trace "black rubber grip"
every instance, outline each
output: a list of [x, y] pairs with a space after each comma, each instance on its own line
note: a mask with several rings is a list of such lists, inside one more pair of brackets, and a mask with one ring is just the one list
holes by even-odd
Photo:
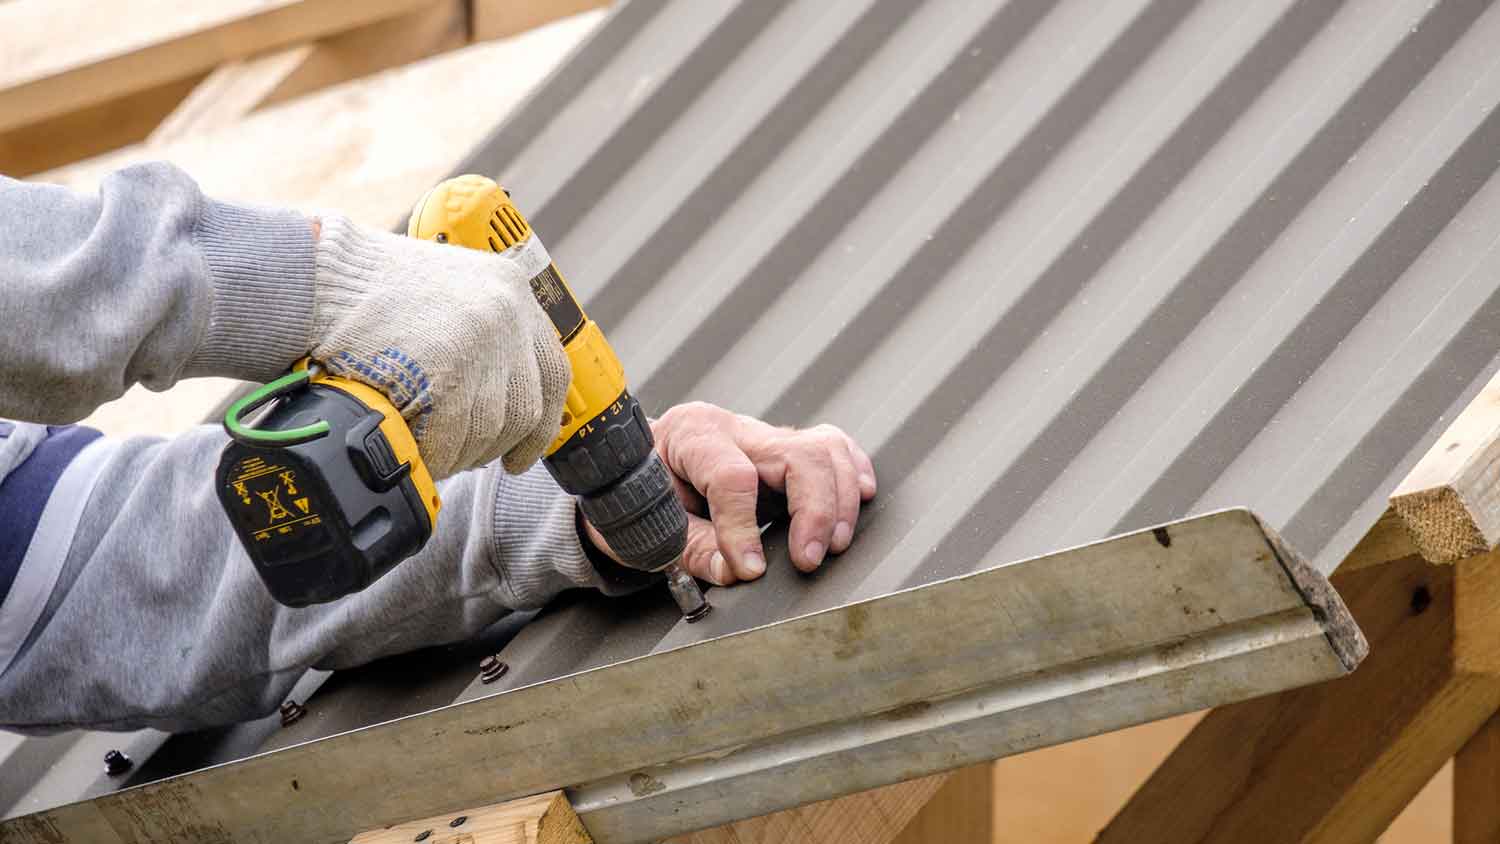
[[644, 571], [655, 571], [675, 561], [684, 551], [687, 535], [686, 513], [676, 495], [670, 473], [653, 451], [649, 457], [616, 484], [596, 494], [578, 497], [584, 515], [602, 536], [624, 565]]
[[545, 462], [551, 474], [565, 490], [574, 495], [594, 494], [621, 480], [654, 455], [654, 440], [648, 420], [634, 397], [627, 390], [613, 403], [619, 410], [609, 409], [587, 422], [581, 434], [573, 435], [555, 452], [547, 457]]

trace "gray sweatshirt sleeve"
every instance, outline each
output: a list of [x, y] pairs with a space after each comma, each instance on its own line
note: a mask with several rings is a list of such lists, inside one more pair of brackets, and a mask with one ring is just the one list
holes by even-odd
[[[444, 504], [437, 529], [425, 548], [364, 591], [329, 604], [293, 610], [272, 601], [231, 530], [214, 496], [212, 477], [225, 437], [217, 428], [205, 426], [173, 439], [92, 440], [61, 471], [11, 591], [11, 597], [50, 581], [38, 614], [0, 677], [0, 726], [43, 732], [68, 727], [189, 729], [272, 713], [306, 668], [345, 668], [388, 654], [465, 639], [515, 609], [540, 607], [562, 590], [586, 586], [618, 594], [643, 583], [611, 579], [624, 569], [597, 568], [579, 541], [574, 504], [540, 466], [515, 477], [497, 468], [460, 473], [439, 485]], [[11, 445], [12, 481], [22, 477], [27, 465], [45, 465], [52, 445], [83, 429], [16, 425], [0, 444], [0, 480], [6, 475], [6, 443]], [[0, 652], [16, 619], [3, 614], [25, 604], [7, 598], [0, 611]]]
[[205, 197], [190, 178], [172, 165], [157, 163], [126, 168], [105, 178], [94, 196], [52, 185], [25, 183], [0, 177], [0, 325], [0, 416], [52, 423], [76, 421], [138, 381], [160, 391], [183, 377], [213, 375], [268, 381], [311, 348], [315, 247], [311, 220], [294, 212], [223, 203]]

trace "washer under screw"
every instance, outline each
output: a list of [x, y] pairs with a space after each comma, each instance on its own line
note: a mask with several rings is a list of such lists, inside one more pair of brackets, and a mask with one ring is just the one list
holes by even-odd
[[429, 838], [432, 834], [432, 830], [428, 829], [421, 832], [414, 837], [414, 842], [422, 842]]
[[450, 821], [450, 827], [456, 828], [464, 824], [467, 820], [467, 816], [459, 816]]
[[125, 754], [112, 748], [105, 754], [104, 759], [106, 774], [111, 777], [120, 776], [131, 770], [134, 762]]
[[481, 682], [485, 684], [492, 683], [504, 676], [509, 670], [508, 664], [491, 655], [484, 658], [480, 661]]
[[280, 704], [279, 710], [282, 727], [290, 726], [302, 718], [306, 713], [305, 708], [296, 701], [289, 699]]

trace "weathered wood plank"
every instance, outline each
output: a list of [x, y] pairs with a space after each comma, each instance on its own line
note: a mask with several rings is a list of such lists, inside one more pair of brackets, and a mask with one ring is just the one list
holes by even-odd
[[1496, 376], [1451, 424], [1449, 428], [1391, 495], [1391, 508], [1400, 516], [1420, 553], [1432, 562], [1449, 563], [1490, 551], [1500, 539], [1500, 375]]
[[1500, 714], [1495, 714], [1462, 747], [1455, 758], [1453, 805], [1453, 844], [1493, 844], [1500, 841]]
[[1333, 581], [1373, 645], [1370, 658], [1350, 677], [1214, 710], [1194, 729], [1099, 836], [1099, 842], [1333, 842], [1372, 841], [1500, 704], [1500, 554], [1489, 554], [1454, 567], [1433, 565], [1413, 555], [1385, 565], [1334, 574]]
[[130, 3], [100, 3], [93, 0], [14, 0], [0, 5], [0, 32], [5, 33], [5, 50], [0, 53], [0, 131], [17, 128], [212, 69], [221, 62], [320, 37], [430, 5], [435, 0], [363, 0], [357, 4], [333, 0], [222, 0], [210, 4], [188, 0], [136, 0]]
[[363, 833], [354, 837], [349, 844], [411, 844], [414, 840], [429, 844], [594, 844], [562, 792], [554, 791], [543, 794], [405, 823]]

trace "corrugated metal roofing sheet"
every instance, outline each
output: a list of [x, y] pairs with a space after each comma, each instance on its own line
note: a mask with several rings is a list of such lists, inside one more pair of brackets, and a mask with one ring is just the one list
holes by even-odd
[[[468, 161], [466, 168], [502, 176], [621, 353], [638, 393], [654, 409], [698, 398], [791, 425], [830, 421], [852, 431], [874, 454], [882, 487], [852, 549], [811, 580], [774, 563], [766, 582], [714, 595], [725, 609], [698, 626], [677, 625], [658, 646], [697, 639], [1223, 506], [1250, 505], [1328, 572], [1380, 513], [1389, 490], [1494, 369], [1500, 344], [1500, 51], [1500, 12], [1483, 2], [959, 2], [637, 2], [610, 19], [587, 48]], [[584, 666], [530, 629], [510, 646], [528, 681]], [[589, 636], [643, 622], [587, 619]]]
[[[1250, 505], [1327, 572], [1382, 511], [1385, 495], [1495, 368], [1500, 342], [1500, 10], [1470, 0], [1064, 2], [948, 0], [631, 0], [461, 168], [501, 175], [623, 358], [637, 391], [654, 410], [694, 397], [791, 425], [830, 421], [855, 433], [875, 455], [882, 488], [849, 552], [808, 578], [776, 558], [763, 582], [714, 592], [717, 613], [689, 628], [658, 595], [615, 604], [585, 597], [527, 627], [504, 651], [513, 668], [504, 685], [468, 687], [465, 698], [1214, 508]], [[318, 715], [277, 736], [278, 745], [413, 711], [409, 695], [381, 683], [378, 669], [323, 696]], [[452, 688], [452, 673], [426, 681]]]

